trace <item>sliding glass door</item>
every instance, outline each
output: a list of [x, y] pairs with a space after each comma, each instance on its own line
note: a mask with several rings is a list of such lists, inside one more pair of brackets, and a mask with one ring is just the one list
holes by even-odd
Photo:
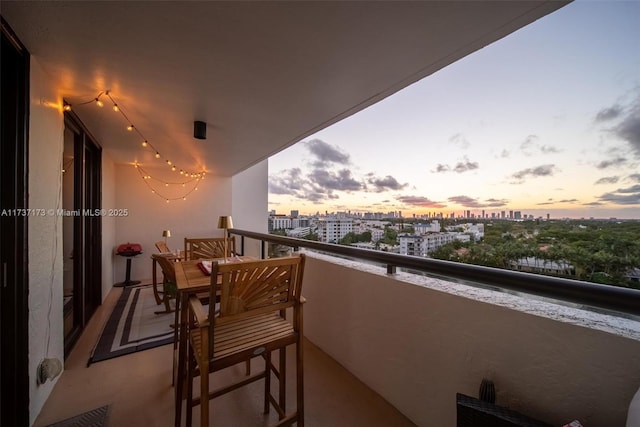
[[101, 148], [85, 129], [79, 119], [73, 113], [65, 113], [64, 149], [62, 170], [63, 176], [63, 279], [65, 355], [67, 355], [83, 329], [101, 301], [101, 216], [92, 214], [101, 208]]

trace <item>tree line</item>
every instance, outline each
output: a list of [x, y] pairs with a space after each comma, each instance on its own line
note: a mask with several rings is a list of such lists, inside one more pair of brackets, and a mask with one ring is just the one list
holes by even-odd
[[557, 273], [580, 280], [626, 287], [640, 288], [638, 281], [630, 278], [629, 274], [634, 269], [640, 268], [640, 221], [593, 221], [566, 220], [564, 221], [526, 221], [522, 222], [496, 221], [485, 223], [485, 237], [479, 242], [455, 242], [442, 246], [428, 255], [434, 258], [501, 268], [509, 268], [522, 259], [533, 258], [543, 261], [551, 261], [561, 265], [566, 262], [574, 268]]

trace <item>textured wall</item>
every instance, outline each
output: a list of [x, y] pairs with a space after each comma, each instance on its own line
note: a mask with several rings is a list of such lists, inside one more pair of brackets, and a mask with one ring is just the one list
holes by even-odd
[[[46, 216], [29, 216], [28, 221], [29, 295], [29, 359], [30, 413], [31, 423], [35, 420], [50, 393], [57, 378], [42, 385], [36, 384], [36, 369], [41, 360], [45, 358], [57, 358], [64, 361], [62, 306], [63, 299], [62, 272], [62, 217], [47, 214]], [[45, 102], [62, 103], [53, 89], [47, 75], [41, 70], [36, 57], [31, 57], [30, 91], [29, 158], [29, 208], [50, 210], [61, 208], [61, 173], [64, 124], [62, 110], [47, 106]]]
[[[114, 255], [117, 245], [128, 242], [141, 243], [144, 253], [134, 258], [132, 262], [131, 280], [149, 280], [151, 276], [151, 254], [157, 252], [155, 241], [163, 240], [162, 232], [165, 228], [171, 230], [171, 236], [167, 242], [169, 247], [174, 250], [183, 248], [185, 237], [223, 237], [223, 232], [217, 228], [218, 216], [231, 214], [231, 178], [217, 177], [210, 173], [201, 182], [197, 190], [187, 196], [187, 200], [176, 200], [169, 203], [152, 193], [135, 168], [131, 165], [117, 164], [115, 168], [116, 182], [115, 209], [127, 209], [129, 215], [115, 218], [115, 243], [111, 254], [114, 264], [114, 279], [116, 283], [124, 281], [125, 276], [126, 258]], [[176, 181], [176, 173], [164, 168], [144, 167], [154, 177], [160, 177], [167, 181]]]
[[624, 426], [628, 404], [640, 383], [640, 341], [484, 302], [388, 278], [380, 267], [380, 273], [364, 272], [311, 257], [308, 261], [303, 289], [306, 298], [304, 326], [306, 336], [420, 426], [455, 426], [455, 392], [476, 396], [482, 377], [490, 377], [496, 384], [497, 402], [554, 425], [562, 425], [576, 419], [591, 427]]

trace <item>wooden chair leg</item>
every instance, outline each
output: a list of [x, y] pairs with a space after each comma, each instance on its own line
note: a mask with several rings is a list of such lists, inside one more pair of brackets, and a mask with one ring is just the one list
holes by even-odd
[[279, 348], [279, 404], [281, 409], [283, 413], [286, 413], [286, 348]]
[[296, 398], [298, 418], [297, 427], [304, 427], [304, 390], [303, 359], [303, 351], [301, 338], [296, 345]]
[[[188, 384], [186, 395], [186, 427], [192, 427], [193, 405], [193, 383], [195, 375], [195, 362], [192, 354], [188, 355], [187, 370], [187, 386]], [[178, 385], [178, 387], [182, 387], [182, 385]], [[182, 402], [179, 403], [182, 405]]]
[[161, 300], [158, 290], [157, 273], [157, 263], [156, 259], [153, 259], [152, 264], [152, 286], [154, 294], [154, 296], [157, 305], [160, 305], [162, 301]]
[[265, 377], [264, 382], [265, 386], [264, 393], [264, 414], [268, 414], [270, 410], [270, 400], [269, 398], [271, 386], [271, 353], [272, 352], [268, 351], [263, 354], [265, 361]]
[[203, 334], [202, 343], [202, 347], [204, 354], [200, 355], [200, 360], [197, 365], [200, 369], [200, 382], [201, 380], [200, 395], [201, 421], [201, 427], [208, 427], [209, 421], [209, 362], [206, 349], [208, 348], [208, 341], [206, 335]]

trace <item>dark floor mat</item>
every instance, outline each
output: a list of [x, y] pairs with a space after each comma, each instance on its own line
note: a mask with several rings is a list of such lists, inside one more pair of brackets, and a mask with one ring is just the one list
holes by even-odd
[[47, 427], [107, 427], [110, 410], [110, 404], [102, 407], [84, 413], [67, 419], [62, 421], [51, 424]]

